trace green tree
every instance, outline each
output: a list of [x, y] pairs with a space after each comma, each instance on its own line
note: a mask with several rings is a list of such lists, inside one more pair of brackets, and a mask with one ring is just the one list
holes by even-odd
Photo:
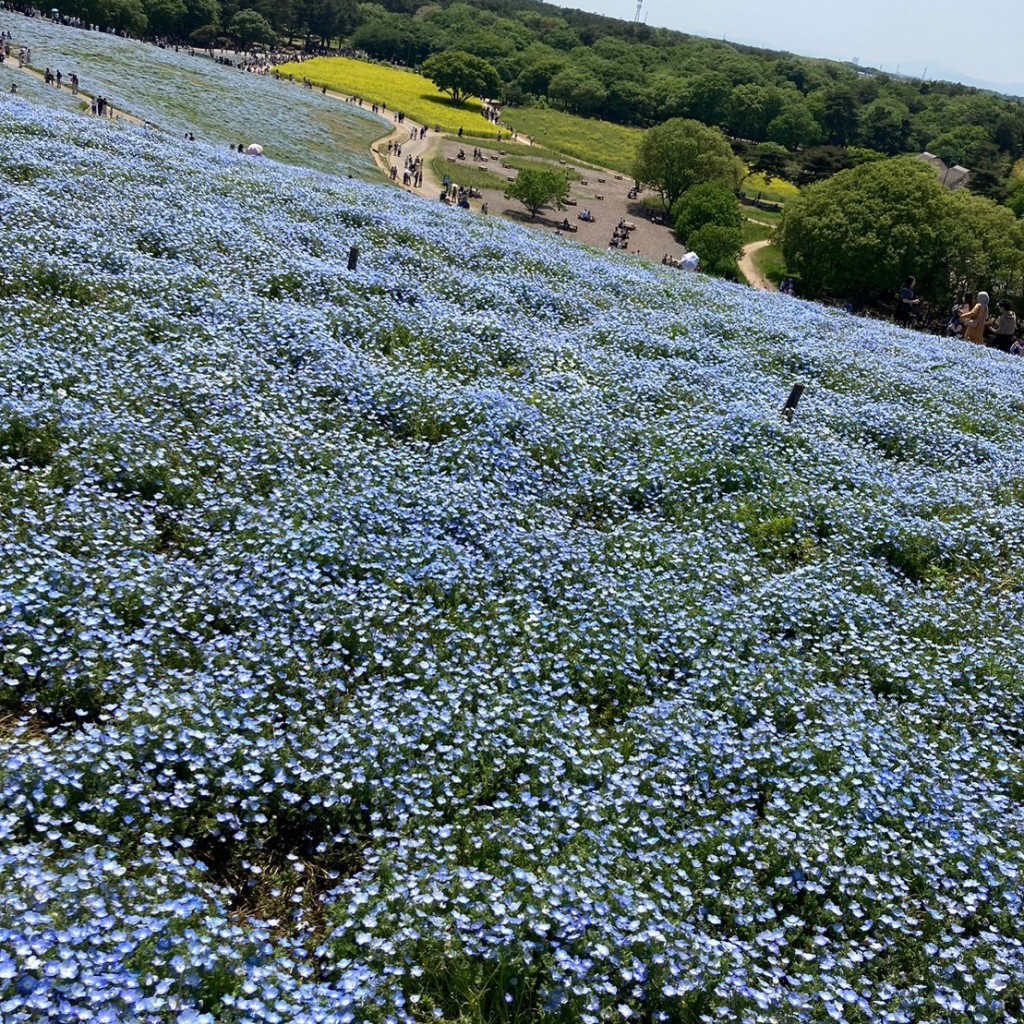
[[858, 98], [850, 86], [842, 84], [833, 87], [822, 95], [822, 124], [829, 142], [836, 145], [844, 146], [854, 140], [858, 126]]
[[148, 20], [141, 0], [109, 0], [106, 10], [106, 24], [115, 29], [123, 31], [132, 36], [141, 36], [146, 33], [148, 26]]
[[801, 146], [813, 146], [821, 140], [821, 127], [812, 115], [805, 101], [801, 98], [788, 97], [778, 114], [769, 122], [766, 131], [767, 140], [793, 150]]
[[735, 188], [738, 182], [736, 162], [728, 142], [722, 132], [692, 120], [674, 118], [648, 130], [641, 141], [634, 162], [633, 176], [637, 182], [659, 192], [665, 212], [670, 211], [678, 199], [691, 187], [705, 181], [723, 181]]
[[672, 207], [671, 215], [675, 225], [676, 234], [681, 243], [688, 244], [691, 235], [710, 224], [736, 229], [742, 226], [742, 216], [737, 198], [730, 188], [722, 182], [715, 181], [701, 183], [690, 188]]
[[326, 43], [335, 35], [348, 35], [357, 21], [357, 11], [354, 0], [296, 0], [295, 9], [296, 16], [306, 27], [310, 35]]
[[806, 150], [799, 156], [795, 183], [802, 187], [827, 179], [843, 170], [848, 169], [855, 164], [847, 149], [831, 145], [814, 147]]
[[373, 18], [364, 23], [352, 34], [351, 41], [352, 47], [364, 51], [374, 58], [409, 63], [417, 63], [429, 52], [429, 47], [420, 30], [419, 23], [408, 20]]
[[562, 209], [569, 192], [569, 182], [564, 172], [549, 168], [524, 168], [520, 170], [515, 181], [506, 190], [507, 196], [523, 204], [530, 213], [531, 218], [535, 218], [541, 209], [550, 206], [556, 209]]
[[150, 29], [156, 36], [178, 36], [182, 32], [188, 13], [184, 0], [150, 0], [146, 5], [146, 12]]
[[186, 14], [182, 27], [182, 33], [187, 35], [202, 25], [211, 24], [219, 24], [221, 20], [221, 6], [218, 0], [185, 0]]
[[893, 156], [906, 150], [909, 128], [909, 117], [906, 110], [879, 98], [862, 109], [859, 116], [858, 138], [862, 146]]
[[688, 240], [689, 247], [699, 255], [701, 262], [701, 268], [710, 273], [733, 278], [736, 274], [736, 262], [742, 251], [743, 245], [742, 233], [740, 229], [716, 224], [706, 224], [691, 234]]
[[241, 9], [233, 16], [228, 26], [228, 32], [236, 42], [238, 48], [247, 49], [255, 43], [266, 44], [272, 43], [276, 37], [272, 27], [264, 17], [254, 10], [248, 9]]
[[566, 67], [566, 58], [562, 56], [545, 56], [527, 65], [520, 73], [518, 79], [519, 83], [525, 92], [540, 96], [547, 96], [552, 79]]
[[595, 74], [585, 68], [570, 65], [554, 76], [549, 84], [549, 95], [554, 99], [562, 102], [565, 110], [571, 110], [584, 115], [592, 112], [597, 109], [607, 96], [606, 90]]
[[921, 295], [936, 295], [949, 288], [948, 251], [950, 247], [954, 220], [947, 193], [930, 167], [912, 156], [864, 164], [844, 171], [805, 190], [787, 202], [780, 229], [782, 251], [788, 268], [800, 277], [808, 294], [828, 293], [865, 300], [891, 294], [901, 280], [915, 274]]
[[1007, 206], [1015, 213], [1018, 218], [1024, 218], [1024, 178], [1018, 178], [1011, 184], [1007, 201]]
[[744, 83], [733, 88], [727, 104], [727, 116], [732, 135], [755, 141], [765, 141], [768, 126], [782, 109], [782, 93], [778, 88], [750, 83]]
[[189, 35], [189, 41], [193, 46], [203, 48], [209, 48], [213, 47], [219, 35], [219, 29], [217, 25], [213, 24], [206, 24], [192, 31]]
[[750, 161], [751, 171], [763, 173], [769, 182], [774, 178], [781, 178], [785, 176], [788, 159], [788, 153], [784, 147], [774, 142], [766, 142], [757, 146]]
[[957, 164], [971, 168], [979, 162], [988, 139], [985, 130], [979, 126], [962, 126], [942, 133], [930, 139], [927, 145], [927, 150], [939, 157], [950, 166]]
[[501, 86], [501, 81], [493, 65], [479, 57], [459, 50], [449, 50], [429, 57], [422, 65], [421, 72], [442, 91], [450, 94], [454, 103], [460, 106], [469, 96], [488, 97], [498, 96]]

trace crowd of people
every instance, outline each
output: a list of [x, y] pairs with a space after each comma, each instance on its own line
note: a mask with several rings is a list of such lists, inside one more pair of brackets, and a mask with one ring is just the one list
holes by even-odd
[[951, 335], [961, 337], [970, 342], [983, 345], [1017, 355], [1024, 355], [1024, 339], [1017, 339], [1018, 321], [1011, 303], [1005, 299], [999, 302], [997, 313], [990, 314], [990, 295], [982, 290], [976, 294], [973, 303], [968, 295], [962, 296], [952, 307], [946, 331]]
[[[986, 346], [1017, 355], [1024, 355], [1024, 339], [1017, 338], [1019, 323], [1010, 300], [1004, 299], [998, 303], [998, 312], [991, 311], [991, 298], [987, 291], [979, 291], [973, 295], [963, 294], [954, 301], [945, 324], [945, 333], [972, 343]], [[915, 294], [916, 279], [911, 276], [906, 279], [899, 292], [896, 320], [904, 326], [911, 326], [916, 323], [921, 301]]]

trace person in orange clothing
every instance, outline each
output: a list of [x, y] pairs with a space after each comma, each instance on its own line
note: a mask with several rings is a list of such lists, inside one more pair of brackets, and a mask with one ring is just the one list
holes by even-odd
[[989, 299], [988, 293], [982, 291], [977, 293], [976, 302], [972, 309], [962, 316], [964, 327], [964, 339], [977, 344], [984, 344], [984, 332], [988, 315]]

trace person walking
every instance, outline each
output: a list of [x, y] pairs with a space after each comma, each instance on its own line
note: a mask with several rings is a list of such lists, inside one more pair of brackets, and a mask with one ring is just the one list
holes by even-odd
[[984, 332], [988, 315], [990, 297], [987, 292], [981, 291], [977, 293], [975, 305], [963, 316], [962, 320], [964, 324], [964, 339], [978, 345], [984, 345]]
[[904, 326], [908, 326], [915, 316], [917, 308], [920, 303], [920, 299], [916, 297], [914, 291], [916, 280], [913, 276], [908, 276], [900, 290], [899, 297], [899, 305], [897, 311], [897, 321]]

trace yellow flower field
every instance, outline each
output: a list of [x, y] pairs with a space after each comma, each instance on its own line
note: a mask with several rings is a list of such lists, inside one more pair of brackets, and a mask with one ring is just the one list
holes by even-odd
[[454, 106], [448, 96], [440, 92], [433, 83], [416, 73], [402, 69], [340, 57], [336, 58], [316, 58], [305, 62], [282, 65], [277, 69], [282, 75], [294, 77], [298, 82], [307, 77], [317, 88], [325, 86], [330, 90], [361, 97], [366, 107], [376, 103], [386, 105], [388, 115], [399, 110], [413, 121], [453, 134], [461, 127], [467, 133], [475, 135], [492, 135], [497, 129], [483, 117], [480, 100], [471, 98], [459, 107]]

